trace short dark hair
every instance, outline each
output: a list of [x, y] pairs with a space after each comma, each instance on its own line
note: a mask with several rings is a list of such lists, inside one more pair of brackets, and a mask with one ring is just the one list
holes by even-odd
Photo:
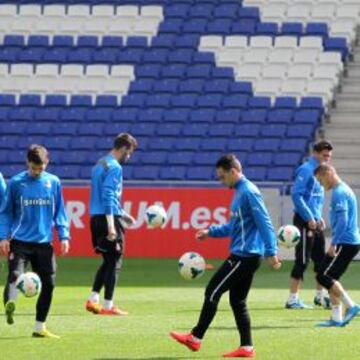
[[325, 164], [321, 164], [316, 168], [314, 172], [315, 176], [320, 175], [318, 176], [323, 176], [329, 171], [333, 169], [334, 171], [334, 169], [331, 165]]
[[47, 150], [44, 146], [36, 144], [34, 144], [29, 147], [27, 154], [27, 158], [28, 162], [31, 162], [37, 165], [41, 165], [46, 164], [49, 160], [49, 155]]
[[216, 164], [216, 168], [221, 168], [226, 171], [230, 171], [231, 169], [235, 169], [239, 171], [243, 170], [240, 162], [237, 157], [233, 154], [227, 154], [220, 157]]
[[113, 148], [117, 150], [125, 146], [127, 149], [132, 148], [135, 150], [136, 149], [138, 145], [136, 139], [131, 135], [127, 133], [120, 133], [115, 139], [114, 141]]
[[333, 150], [333, 147], [330, 142], [325, 140], [321, 140], [313, 145], [313, 151], [320, 153], [321, 152], [324, 150], [328, 150], [329, 151]]

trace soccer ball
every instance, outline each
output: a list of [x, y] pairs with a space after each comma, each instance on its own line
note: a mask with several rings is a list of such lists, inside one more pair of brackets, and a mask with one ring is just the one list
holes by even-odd
[[41, 290], [41, 281], [39, 277], [36, 273], [32, 272], [27, 272], [22, 274], [17, 278], [15, 286], [25, 297], [32, 297], [38, 294]]
[[151, 228], [156, 228], [160, 227], [165, 224], [166, 220], [167, 220], [167, 216], [166, 212], [163, 207], [156, 205], [152, 205], [146, 209], [146, 221], [147, 225]]
[[279, 228], [277, 235], [279, 244], [284, 247], [289, 248], [291, 248], [297, 245], [300, 240], [300, 232], [298, 228], [292, 225], [284, 225]]
[[181, 276], [187, 280], [197, 279], [203, 275], [206, 267], [205, 259], [199, 254], [195, 252], [187, 252], [180, 257], [178, 264], [178, 268]]

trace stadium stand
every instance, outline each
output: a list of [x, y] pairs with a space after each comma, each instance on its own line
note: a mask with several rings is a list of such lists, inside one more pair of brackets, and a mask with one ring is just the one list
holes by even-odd
[[355, 42], [360, 6], [356, 1], [330, 0], [326, 1], [216, 0], [131, 0], [125, 1], [97, 0], [81, 1], [49, 0], [39, 1], [19, 0], [0, 4], [0, 126], [1, 130], [0, 167], [5, 177], [13, 175], [20, 165], [23, 156], [13, 155], [33, 142], [44, 143], [51, 151], [52, 171], [67, 179], [87, 179], [92, 165], [99, 154], [111, 147], [111, 138], [118, 132], [129, 131], [139, 139], [140, 148], [126, 174], [128, 180], [214, 180], [213, 163], [221, 153], [232, 151], [238, 154], [244, 165], [248, 176], [257, 181], [291, 181], [295, 168], [302, 160], [329, 110], [336, 100], [336, 93]]

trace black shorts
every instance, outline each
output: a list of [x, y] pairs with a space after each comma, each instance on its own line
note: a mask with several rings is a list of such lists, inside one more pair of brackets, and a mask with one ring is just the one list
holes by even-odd
[[298, 266], [302, 267], [308, 265], [310, 258], [314, 264], [314, 271], [318, 272], [325, 255], [325, 240], [324, 231], [317, 229], [316, 231], [312, 231], [308, 228], [308, 224], [297, 214], [294, 215], [293, 224], [300, 230], [300, 242], [296, 245], [295, 250], [295, 262]]
[[321, 267], [320, 276], [322, 276], [324, 284], [323, 284], [326, 288], [330, 288], [334, 280], [339, 280], [340, 278], [345, 272], [353, 258], [356, 256], [360, 249], [360, 245], [341, 244], [336, 247], [336, 257], [331, 257], [327, 255], [325, 257]]
[[90, 221], [90, 225], [92, 237], [92, 241], [93, 247], [96, 253], [105, 253], [109, 252], [124, 253], [124, 239], [125, 231], [123, 226], [121, 223], [121, 216], [114, 216], [114, 221], [115, 229], [117, 234], [117, 238], [113, 241], [108, 240], [108, 226], [107, 222], [106, 215], [96, 215], [91, 217]]
[[10, 240], [10, 252], [8, 257], [9, 269], [9, 273], [16, 272], [23, 273], [21, 272], [25, 271], [26, 266], [30, 263], [33, 271], [40, 275], [44, 274], [49, 275], [55, 274], [56, 270], [56, 262], [52, 244], [50, 243], [38, 244], [40, 243], [30, 243], [13, 239], [15, 240]]

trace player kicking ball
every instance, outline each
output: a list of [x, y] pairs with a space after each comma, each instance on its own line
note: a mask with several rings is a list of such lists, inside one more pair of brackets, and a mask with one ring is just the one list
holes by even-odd
[[[360, 249], [360, 235], [358, 226], [357, 201], [356, 197], [352, 190], [346, 183], [341, 180], [336, 171], [332, 166], [323, 164], [319, 166], [315, 171], [315, 176], [327, 192], [332, 190], [332, 194], [330, 206], [330, 219], [332, 234], [331, 244], [328, 250], [317, 277], [318, 282], [329, 291], [332, 307], [332, 315], [330, 320], [317, 324], [318, 327], [343, 327], [350, 323], [360, 311], [360, 307], [352, 300], [339, 281], [340, 277], [344, 274], [353, 258], [356, 256]], [[344, 305], [348, 310], [343, 318], [342, 305]]]

